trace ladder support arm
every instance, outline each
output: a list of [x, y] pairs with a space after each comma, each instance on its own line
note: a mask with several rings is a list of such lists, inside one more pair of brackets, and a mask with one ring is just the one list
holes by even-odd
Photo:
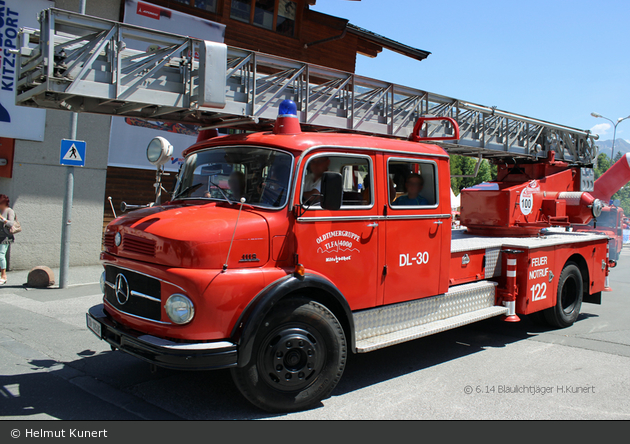
[[554, 151], [556, 159], [583, 166], [592, 166], [597, 154], [593, 135], [586, 131], [463, 101], [453, 98], [325, 67], [211, 42], [50, 8], [41, 12], [40, 30], [21, 29], [16, 103], [25, 106], [164, 120], [215, 128], [234, 122], [254, 131], [275, 121], [278, 105], [287, 98], [297, 103], [299, 120], [306, 130], [347, 131], [389, 137], [403, 138], [439, 144], [450, 153], [486, 158], [542, 159]]

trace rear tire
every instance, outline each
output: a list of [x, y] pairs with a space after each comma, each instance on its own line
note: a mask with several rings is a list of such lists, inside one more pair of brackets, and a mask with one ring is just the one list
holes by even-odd
[[250, 361], [243, 368], [231, 368], [232, 377], [237, 387], [246, 399], [259, 408], [271, 412], [289, 412], [307, 409], [318, 405], [321, 400], [329, 396], [341, 378], [345, 367], [347, 350], [345, 335], [342, 327], [332, 312], [322, 305], [306, 298], [298, 297], [282, 302], [269, 313], [258, 329]]
[[578, 318], [581, 307], [583, 296], [583, 284], [582, 275], [578, 266], [574, 262], [570, 262], [565, 265], [559, 278], [557, 292], [557, 301], [555, 306], [544, 311], [544, 317], [549, 325], [559, 328], [565, 328], [571, 326]]

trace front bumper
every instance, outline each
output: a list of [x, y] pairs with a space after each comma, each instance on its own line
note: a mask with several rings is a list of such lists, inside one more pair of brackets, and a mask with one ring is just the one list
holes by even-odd
[[172, 369], [199, 370], [205, 370], [227, 368], [237, 366], [237, 345], [228, 341], [200, 343], [179, 343], [134, 331], [114, 322], [105, 312], [103, 304], [91, 307], [86, 315], [87, 326], [91, 331], [114, 347], [157, 366]]

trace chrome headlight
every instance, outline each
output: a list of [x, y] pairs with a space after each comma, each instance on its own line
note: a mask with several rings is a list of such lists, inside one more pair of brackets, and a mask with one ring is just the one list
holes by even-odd
[[106, 288], [106, 283], [105, 285], [106, 278], [106, 274], [104, 270], [100, 277], [100, 287], [102, 294], [105, 294]]
[[194, 316], [194, 306], [191, 300], [185, 296], [180, 294], [173, 294], [167, 299], [165, 306], [165, 310], [171, 321], [177, 324], [185, 324], [191, 321]]

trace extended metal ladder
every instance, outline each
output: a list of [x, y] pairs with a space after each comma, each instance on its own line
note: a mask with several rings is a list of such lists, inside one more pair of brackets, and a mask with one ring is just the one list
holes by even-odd
[[[261, 129], [275, 120], [279, 103], [286, 98], [297, 102], [300, 121], [305, 129], [320, 131], [346, 131], [402, 138], [409, 136], [417, 119], [422, 116], [451, 117], [458, 122], [461, 132], [459, 141], [437, 142], [451, 153], [489, 157], [535, 158], [546, 157], [549, 151], [555, 151], [556, 158], [589, 167], [598, 153], [589, 132], [502, 111], [423, 91], [306, 63], [192, 38], [180, 36], [51, 8], [41, 12], [40, 30], [22, 29], [16, 102], [20, 105], [196, 124], [205, 127], [239, 127], [247, 129]], [[441, 121], [427, 123], [425, 137], [448, 136], [451, 129]]]

